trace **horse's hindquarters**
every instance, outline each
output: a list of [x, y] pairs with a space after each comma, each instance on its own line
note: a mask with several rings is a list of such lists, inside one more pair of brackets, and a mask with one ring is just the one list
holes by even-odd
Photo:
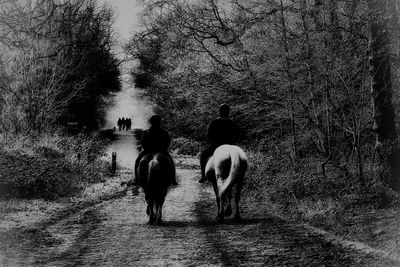
[[[161, 153], [156, 153], [158, 154], [153, 154], [151, 160], [148, 162], [146, 170], [147, 175], [145, 177], [141, 177], [142, 182], [143, 180], [142, 187], [144, 188], [145, 196], [146, 200], [148, 204], [149, 223], [153, 223], [162, 224], [162, 207], [164, 203], [170, 181], [170, 177], [168, 176], [171, 172], [172, 165], [168, 157]], [[143, 172], [139, 172], [140, 174]]]
[[[207, 164], [209, 176], [213, 176], [216, 178], [212, 182], [216, 197], [218, 209], [218, 220], [223, 221], [225, 216], [230, 216], [232, 213], [231, 203], [233, 186], [235, 186], [235, 195], [236, 209], [235, 218], [240, 220], [239, 206], [240, 196], [247, 167], [247, 158], [243, 150], [236, 146], [230, 145], [223, 145], [218, 147]], [[211, 174], [212, 170], [214, 174]]]

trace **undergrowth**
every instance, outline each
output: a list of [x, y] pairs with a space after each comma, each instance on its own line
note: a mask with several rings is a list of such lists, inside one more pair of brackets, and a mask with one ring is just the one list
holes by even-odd
[[201, 144], [201, 143], [191, 139], [183, 137], [180, 137], [173, 139], [172, 142], [170, 149], [172, 151], [176, 154], [193, 156], [197, 156], [205, 147], [205, 146]]
[[0, 194], [2, 199], [23, 198], [33, 198], [54, 199], [76, 195], [84, 189], [88, 184], [103, 181], [105, 178], [109, 169], [106, 163], [99, 160], [105, 150], [107, 143], [102, 139], [92, 136], [82, 134], [75, 136], [68, 136], [57, 134], [47, 134], [36, 137], [17, 136], [0, 139]]
[[292, 166], [290, 162], [284, 158], [262, 153], [248, 153], [249, 161], [249, 167], [246, 177], [246, 189], [251, 197], [260, 202], [276, 205], [276, 209], [281, 215], [297, 220], [333, 222], [345, 211], [354, 209], [387, 207], [398, 202], [399, 196], [382, 183], [372, 178], [366, 179], [365, 184], [361, 184], [359, 179], [353, 175], [344, 175], [333, 168], [327, 168], [327, 172], [325, 176], [322, 175], [319, 168], [321, 160], [317, 158], [309, 158], [299, 161], [296, 166]]
[[[289, 156], [285, 156], [278, 151], [262, 152], [252, 152], [252, 147], [248, 146], [244, 148], [249, 159], [249, 167], [247, 171], [244, 190], [247, 197], [267, 209], [272, 209], [280, 215], [297, 220], [333, 222], [345, 211], [354, 209], [387, 207], [393, 205], [399, 201], [399, 195], [391, 190], [381, 182], [371, 177], [378, 177], [373, 173], [366, 173], [363, 185], [355, 172], [344, 173], [327, 163], [325, 176], [321, 173], [321, 163], [325, 160], [315, 157], [299, 158], [295, 164], [292, 163]], [[205, 146], [190, 139], [181, 137], [174, 139], [170, 149], [176, 154], [193, 156], [198, 155]]]

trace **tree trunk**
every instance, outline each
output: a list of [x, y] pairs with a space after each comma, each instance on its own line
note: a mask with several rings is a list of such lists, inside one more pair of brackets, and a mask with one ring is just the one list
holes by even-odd
[[387, 25], [386, 6], [382, 0], [368, 0], [368, 6], [370, 14], [370, 25], [369, 33], [370, 73], [372, 80], [371, 88], [373, 109], [373, 116], [374, 124], [373, 128], [375, 132], [376, 138], [375, 151], [379, 155], [380, 163], [380, 178], [387, 183], [392, 189], [400, 190], [400, 155], [397, 137], [397, 132], [395, 122], [395, 115], [392, 103], [392, 89], [390, 59], [390, 48], [389, 35]]
[[293, 79], [291, 71], [291, 67], [290, 60], [288, 56], [289, 54], [289, 50], [285, 17], [284, 12], [283, 1], [281, 0], [280, 4], [281, 6], [281, 21], [283, 33], [282, 34], [282, 40], [284, 48], [285, 56], [285, 69], [289, 82], [289, 105], [288, 109], [289, 113], [291, 128], [292, 133], [291, 138], [291, 156], [292, 164], [295, 165], [297, 158], [297, 138], [295, 118], [294, 111], [294, 99], [295, 89], [293, 83]]

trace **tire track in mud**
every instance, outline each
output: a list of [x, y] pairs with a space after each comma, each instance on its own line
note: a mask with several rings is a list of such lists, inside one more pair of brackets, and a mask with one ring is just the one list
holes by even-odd
[[245, 202], [242, 210], [244, 219], [239, 223], [229, 219], [223, 224], [215, 223], [216, 206], [210, 185], [197, 185], [197, 170], [179, 169], [180, 185], [170, 190], [164, 208], [164, 226], [155, 226], [147, 224], [143, 194], [136, 196], [130, 194], [116, 197], [86, 208], [52, 225], [48, 225], [47, 230], [48, 235], [59, 241], [38, 250], [32, 261], [33, 265], [48, 266], [85, 266], [89, 265], [102, 266], [200, 266], [327, 266], [397, 266], [393, 263], [376, 258], [326, 241], [322, 236], [310, 232], [300, 225], [292, 224], [272, 216], [258, 217], [252, 215], [252, 208]]
[[[205, 232], [207, 241], [214, 249], [215, 253], [219, 254], [219, 265], [228, 266], [398, 266], [399, 263], [388, 260], [377, 259], [372, 255], [363, 254], [350, 248], [325, 240], [324, 236], [308, 230], [303, 225], [297, 224], [289, 223], [277, 217], [267, 214], [263, 217], [254, 214], [251, 209], [255, 209], [257, 207], [250, 207], [248, 201], [244, 201], [246, 202], [241, 209], [246, 211], [242, 212], [244, 219], [239, 222], [233, 220], [229, 220], [223, 224], [210, 224], [205, 228]], [[203, 189], [199, 190], [203, 197], [203, 201], [197, 203], [197, 212], [199, 220], [211, 220], [216, 217], [216, 204], [206, 201], [214, 198], [214, 194], [208, 190]]]
[[120, 192], [99, 201], [73, 208], [55, 215], [44, 222], [35, 231], [27, 229], [24, 245], [28, 250], [22, 261], [14, 262], [12, 266], [85, 266], [89, 265], [104, 266], [164, 266], [168, 265], [177, 266], [286, 266], [397, 266], [393, 263], [377, 259], [370, 255], [364, 255], [324, 240], [321, 236], [311, 233], [300, 225], [292, 224], [268, 215], [263, 218], [252, 216], [251, 208], [246, 202], [242, 208], [244, 218], [240, 223], [229, 219], [223, 225], [215, 222], [216, 208], [213, 192], [209, 185], [197, 185], [197, 170], [181, 170], [177, 171], [180, 176], [180, 186], [170, 190], [164, 209], [164, 226], [153, 226], [148, 224], [142, 192], [137, 196]]
[[37, 254], [39, 249], [44, 248], [51, 248], [59, 245], [63, 242], [56, 236], [49, 232], [50, 229], [59, 223], [73, 218], [86, 211], [90, 211], [92, 207], [115, 198], [119, 198], [127, 194], [123, 191], [105, 195], [95, 199], [71, 205], [52, 214], [50, 217], [43, 220], [28, 227], [20, 227], [14, 228], [9, 231], [0, 231], [0, 266], [31, 266], [35, 265], [32, 255]]
[[0, 265], [7, 266], [185, 266], [398, 266], [398, 262], [386, 260], [345, 247], [325, 239], [324, 236], [311, 231], [299, 224], [290, 223], [269, 214], [258, 215], [257, 204], [244, 194], [241, 208], [243, 219], [240, 223], [228, 218], [223, 224], [216, 223], [216, 208], [215, 197], [210, 184], [201, 185], [197, 183], [199, 176], [199, 170], [191, 165], [180, 164], [178, 170], [179, 186], [170, 189], [165, 202], [163, 212], [164, 225], [160, 226], [149, 225], [145, 211], [146, 207], [143, 194], [133, 195], [126, 190], [91, 201], [73, 206], [54, 215], [29, 229], [23, 229], [5, 234], [0, 234], [0, 239], [5, 241], [0, 248], [6, 255], [0, 258]]

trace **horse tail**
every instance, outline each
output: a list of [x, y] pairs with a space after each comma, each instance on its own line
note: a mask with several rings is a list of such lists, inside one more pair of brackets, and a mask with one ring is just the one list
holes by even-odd
[[166, 187], [168, 187], [168, 179], [166, 179], [165, 174], [166, 170], [170, 167], [169, 160], [169, 159], [165, 157], [165, 155], [159, 153], [155, 155], [154, 155], [148, 165], [148, 173], [147, 186], [145, 186], [149, 189], [148, 191], [155, 195], [164, 194], [166, 190]]
[[157, 181], [153, 181], [155, 180], [157, 176], [156, 174], [159, 172], [160, 166], [159, 162], [154, 158], [149, 162], [148, 169], [149, 167], [148, 176], [148, 183], [151, 184], [155, 183]]
[[158, 182], [159, 178], [160, 168], [161, 167], [159, 162], [158, 161], [154, 156], [148, 164], [147, 181], [146, 190], [148, 195], [149, 194], [154, 194], [154, 190], [157, 185], [158, 185], [159, 181]]
[[219, 193], [220, 197], [224, 196], [226, 191], [231, 189], [235, 182], [238, 176], [242, 166], [241, 165], [243, 164], [242, 161], [247, 162], [246, 156], [243, 154], [245, 153], [240, 150], [236, 150], [234, 151], [230, 151], [230, 154], [229, 152], [231, 162], [229, 174], [224, 183], [222, 183], [219, 187]]

